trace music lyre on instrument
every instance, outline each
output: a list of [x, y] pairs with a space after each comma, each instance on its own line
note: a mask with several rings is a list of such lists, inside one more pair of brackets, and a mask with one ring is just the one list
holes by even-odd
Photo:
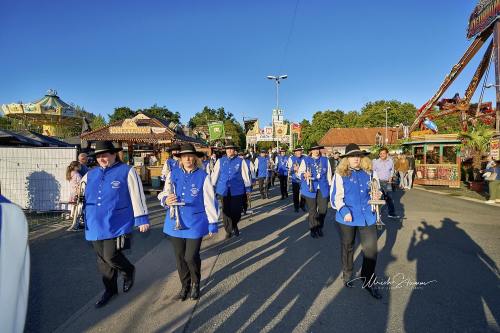
[[383, 226], [385, 226], [381, 219], [380, 212], [380, 206], [386, 205], [386, 201], [382, 199], [375, 199], [377, 198], [379, 193], [380, 193], [380, 188], [379, 183], [376, 179], [372, 178], [371, 177], [370, 184], [370, 199], [367, 203], [371, 205], [372, 211], [376, 212], [376, 225], [377, 229], [381, 230]]
[[[180, 220], [179, 211], [178, 205], [179, 206], [183, 206], [186, 204], [183, 202], [176, 202], [172, 204], [169, 204], [170, 208], [170, 217], [171, 219], [175, 219], [176, 223], [175, 222], [174, 230], [182, 230], [186, 229], [182, 224]], [[175, 185], [171, 180], [171, 171], [170, 167], [167, 162], [167, 174], [165, 187], [167, 196], [174, 195], [176, 198], [176, 190]]]

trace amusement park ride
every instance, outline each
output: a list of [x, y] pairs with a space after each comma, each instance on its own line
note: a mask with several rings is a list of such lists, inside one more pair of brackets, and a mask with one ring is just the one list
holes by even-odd
[[[500, 82], [499, 78], [500, 72], [500, 0], [480, 0], [469, 19], [469, 23], [467, 37], [474, 40], [457, 64], [452, 68], [435, 94], [418, 110], [416, 118], [410, 128], [410, 133], [419, 129], [423, 130], [427, 128], [436, 133], [437, 129], [432, 120], [454, 114], [459, 114], [462, 130], [466, 131], [469, 124], [474, 125], [480, 122], [491, 126], [495, 125], [497, 133], [499, 132], [500, 114]], [[466, 90], [463, 99], [457, 94], [452, 98], [444, 98], [439, 101], [447, 89], [459, 75], [465, 67], [492, 35], [493, 36], [473, 77]], [[496, 87], [496, 105], [494, 109], [491, 102], [483, 102], [484, 89]], [[478, 103], [471, 104], [471, 100], [483, 77], [485, 78]], [[487, 84], [490, 68], [492, 63], [494, 64], [495, 84]], [[436, 105], [439, 110], [434, 110]]]

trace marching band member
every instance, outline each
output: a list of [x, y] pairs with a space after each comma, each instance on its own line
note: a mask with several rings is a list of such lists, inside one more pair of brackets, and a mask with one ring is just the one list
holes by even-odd
[[[372, 163], [367, 156], [368, 152], [360, 150], [358, 145], [351, 143], [346, 146], [343, 157], [336, 169], [335, 178], [331, 187], [331, 204], [336, 210], [335, 220], [339, 223], [342, 243], [341, 249], [342, 265], [344, 285], [352, 289], [353, 258], [356, 230], [360, 235], [363, 254], [363, 260], [360, 278], [365, 282], [363, 286], [373, 298], [379, 299], [382, 297], [376, 289], [366, 285], [374, 276], [377, 257], [377, 246], [376, 213], [372, 211], [371, 206], [368, 202], [370, 198], [370, 184], [373, 177], [377, 178], [376, 173], [372, 173]], [[382, 194], [380, 191], [375, 199], [379, 199]]]
[[24, 331], [25, 322], [28, 304], [29, 285], [30, 275], [30, 257], [28, 241], [28, 226], [26, 218], [23, 212], [19, 207], [0, 195], [0, 331], [5, 332], [20, 333]]
[[249, 170], [247, 164], [237, 157], [237, 147], [231, 143], [225, 145], [226, 155], [218, 160], [215, 165], [211, 177], [212, 183], [216, 188], [216, 194], [222, 197], [222, 213], [224, 226], [226, 233], [226, 239], [231, 237], [232, 235], [239, 236], [240, 233], [237, 225], [241, 218], [243, 200], [244, 196], [251, 192], [251, 183], [249, 175]]
[[320, 150], [325, 147], [316, 145], [310, 148], [311, 156], [306, 156], [301, 163], [298, 173], [301, 178], [301, 195], [305, 197], [309, 213], [308, 218], [311, 237], [315, 238], [323, 236], [323, 227], [328, 205], [329, 187], [332, 181], [332, 176], [330, 164], [327, 158], [321, 155]]
[[117, 280], [118, 272], [124, 273], [123, 287], [123, 292], [128, 292], [132, 287], [134, 282], [135, 268], [123, 254], [121, 250], [130, 247], [128, 235], [132, 232], [133, 226], [138, 227], [140, 232], [146, 232], [150, 227], [145, 197], [141, 181], [134, 168], [121, 162], [117, 154], [122, 149], [115, 147], [111, 141], [98, 141], [95, 151], [92, 155], [96, 157], [99, 166], [90, 170], [82, 179], [82, 184], [86, 184], [84, 188], [85, 204], [85, 239], [91, 242], [97, 255], [97, 262], [105, 288], [105, 292], [95, 306], [99, 308], [107, 304], [110, 299], [118, 293]]
[[301, 164], [304, 157], [303, 152], [303, 148], [299, 146], [293, 149], [294, 155], [289, 158], [287, 167], [288, 167], [289, 172], [292, 184], [292, 189], [294, 208], [295, 212], [299, 212], [299, 207], [305, 212], [305, 201], [304, 197], [300, 195], [300, 190], [301, 180], [298, 174], [299, 167]]
[[[245, 163], [246, 163], [249, 170], [249, 175], [251, 182], [251, 183], [252, 188], [255, 182], [255, 173], [254, 166], [250, 159], [250, 155], [246, 154], [246, 152], [240, 152], [238, 157], [242, 158]], [[251, 201], [250, 195], [248, 195], [243, 197], [243, 214], [246, 216], [248, 208], [250, 199]]]
[[[169, 236], [175, 253], [177, 270], [182, 287], [176, 299], [183, 301], [187, 299], [189, 292], [191, 299], [195, 300], [200, 297], [201, 264], [200, 249], [203, 237], [218, 232], [218, 204], [210, 178], [203, 168], [200, 158], [204, 154], [196, 151], [193, 145], [189, 143], [181, 146], [179, 152], [174, 155], [180, 159], [179, 166], [167, 175], [164, 191], [158, 195], [161, 204], [169, 210], [166, 215], [163, 232]], [[175, 213], [171, 216], [170, 211], [175, 209]], [[180, 201], [183, 205], [174, 205]]]
[[211, 172], [210, 167], [210, 160], [207, 154], [205, 153], [203, 153], [202, 160], [201, 159], [203, 170], [207, 171], [205, 172], [210, 175]]
[[275, 161], [276, 171], [278, 175], [280, 184], [281, 198], [282, 199], [284, 199], [288, 197], [288, 166], [289, 156], [286, 155], [286, 151], [283, 147], [280, 150], [280, 155], [276, 157]]
[[166, 150], [168, 151], [170, 156], [169, 157], [165, 162], [165, 163], [162, 169], [161, 176], [161, 181], [165, 181], [168, 172], [178, 167], [179, 163], [177, 158], [176, 158], [174, 154], [178, 153], [180, 146], [178, 143], [174, 143]]
[[270, 162], [270, 157], [266, 156], [266, 149], [261, 149], [260, 156], [255, 159], [255, 163], [254, 168], [256, 172], [256, 177], [258, 181], [260, 194], [262, 199], [269, 198], [269, 187], [271, 175], [269, 168]]

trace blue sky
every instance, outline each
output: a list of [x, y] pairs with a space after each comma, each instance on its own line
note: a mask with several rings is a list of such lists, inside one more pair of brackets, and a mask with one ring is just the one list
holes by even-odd
[[[435, 93], [445, 75], [459, 59], [470, 43], [465, 37], [468, 19], [476, 1], [466, 0], [351, 1], [317, 0], [299, 0], [295, 21], [287, 48], [296, 0], [243, 1], [235, 0], [222, 1], [196, 0], [170, 1], [43, 1], [3, 0], [0, 4], [0, 103], [27, 102], [42, 97], [47, 89], [55, 88], [63, 100], [80, 105], [94, 113], [107, 115], [117, 106], [128, 106], [135, 109], [150, 106], [155, 103], [181, 113], [184, 124], [204, 106], [223, 107], [239, 120], [244, 116], [261, 118], [261, 124], [270, 122], [271, 111], [275, 104], [275, 91], [273, 82], [266, 79], [266, 75], [286, 74], [290, 77], [281, 84], [280, 101], [286, 118], [292, 120], [310, 119], [314, 112], [327, 109], [358, 110], [367, 102], [382, 99], [396, 99], [420, 106]], [[462, 95], [483, 53], [484, 47], [447, 93], [450, 97], [458, 90]], [[487, 100], [494, 100], [493, 90], [486, 94]]]

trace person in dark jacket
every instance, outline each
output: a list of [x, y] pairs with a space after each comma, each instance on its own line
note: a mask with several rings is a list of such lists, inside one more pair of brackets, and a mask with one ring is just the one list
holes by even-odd
[[85, 206], [85, 234], [86, 240], [90, 241], [97, 255], [97, 263], [105, 288], [103, 295], [95, 305], [98, 308], [107, 304], [112, 297], [118, 294], [117, 278], [119, 272], [124, 275], [123, 292], [127, 292], [133, 287], [135, 272], [135, 268], [123, 254], [121, 250], [128, 247], [129, 236], [135, 226], [141, 232], [146, 232], [150, 227], [145, 197], [140, 179], [134, 168], [121, 162], [116, 153], [122, 149], [115, 147], [111, 141], [98, 141], [96, 145], [95, 151], [92, 155], [96, 157], [99, 166], [88, 171], [81, 181], [84, 188]]

